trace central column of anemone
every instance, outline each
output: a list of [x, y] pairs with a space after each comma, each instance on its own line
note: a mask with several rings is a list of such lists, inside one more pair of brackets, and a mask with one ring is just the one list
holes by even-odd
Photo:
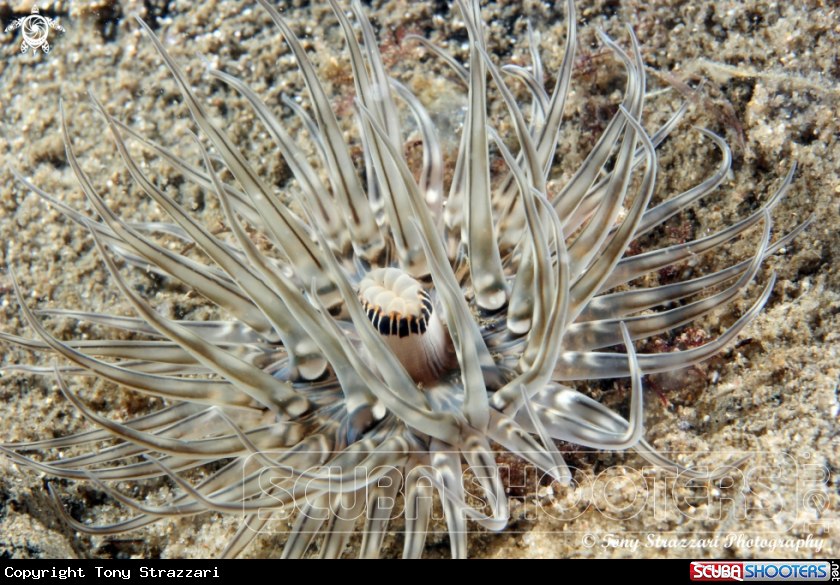
[[440, 378], [452, 366], [452, 351], [448, 333], [443, 325], [428, 293], [419, 282], [400, 269], [394, 268], [380, 268], [367, 273], [358, 286], [358, 297], [369, 319], [409, 374], [418, 383], [429, 384]]

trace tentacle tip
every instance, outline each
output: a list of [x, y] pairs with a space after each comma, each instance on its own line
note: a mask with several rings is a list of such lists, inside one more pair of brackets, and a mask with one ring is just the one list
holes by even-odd
[[196, 54], [202, 62], [206, 69], [214, 69], [214, 67], [212, 63], [209, 58], [200, 51], [197, 51]]

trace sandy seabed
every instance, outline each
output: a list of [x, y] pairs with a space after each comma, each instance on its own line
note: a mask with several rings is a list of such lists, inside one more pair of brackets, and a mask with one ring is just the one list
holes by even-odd
[[[595, 32], [599, 27], [627, 47], [626, 22], [638, 35], [649, 72], [644, 124], [655, 129], [680, 105], [686, 87], [705, 82], [681, 125], [659, 150], [659, 181], [654, 200], [664, 200], [697, 184], [715, 172], [721, 154], [691, 126], [706, 127], [728, 138], [735, 159], [725, 185], [639, 242], [643, 250], [713, 233], [752, 213], [771, 195], [794, 163], [800, 165], [791, 191], [773, 211], [775, 237], [814, 215], [812, 226], [785, 250], [765, 262], [747, 296], [679, 331], [681, 336], [652, 340], [646, 351], [666, 351], [721, 334], [747, 309], [772, 273], [778, 276], [769, 304], [735, 343], [695, 370], [651, 377], [668, 404], [651, 391], [646, 398], [646, 439], [682, 463], [718, 467], [751, 452], [750, 475], [707, 494], [650, 470], [636, 454], [575, 452], [568, 456], [582, 487], [563, 494], [539, 485], [537, 498], [512, 499], [511, 525], [503, 534], [478, 533], [469, 539], [472, 557], [578, 557], [837, 558], [840, 455], [837, 426], [840, 367], [840, 214], [840, 56], [840, 9], [828, 2], [587, 0], [578, 4], [580, 46], [550, 189], [559, 189], [588, 153], [619, 104], [626, 77], [616, 60], [602, 49]], [[50, 31], [51, 52], [21, 51], [19, 31], [0, 35], [0, 270], [14, 269], [32, 309], [64, 308], [134, 316], [111, 283], [87, 233], [14, 180], [7, 165], [15, 165], [40, 188], [93, 217], [65, 159], [57, 107], [62, 97], [77, 156], [113, 210], [126, 221], [167, 221], [164, 212], [132, 186], [103, 123], [85, 95], [90, 90], [116, 115], [150, 138], [174, 147], [196, 162], [197, 153], [185, 131], [195, 127], [171, 77], [132, 17], [136, 14], [151, 23], [206, 105], [268, 182], [282, 188], [291, 175], [242, 98], [204, 76], [198, 53], [244, 80], [298, 132], [296, 119], [280, 106], [281, 93], [309, 100], [282, 38], [256, 3], [223, 0], [211, 2], [98, 0], [38, 4], [44, 14], [58, 19], [67, 32]], [[56, 517], [42, 477], [0, 457], [0, 557], [207, 557], [219, 554], [241, 520], [212, 514], [160, 522], [141, 531], [101, 539], [79, 535]], [[374, 1], [367, 9], [379, 33], [389, 71], [414, 90], [439, 124], [448, 158], [453, 160], [465, 91], [439, 61], [401, 40], [406, 32], [422, 33], [464, 60], [467, 32], [447, 2]], [[62, 398], [49, 377], [5, 373], [0, 380], [0, 440], [11, 442], [62, 436], [88, 428], [82, 417]], [[562, 2], [494, 2], [485, 7], [490, 53], [502, 63], [528, 64], [525, 23], [529, 17], [538, 31], [550, 89], [561, 59], [567, 24]], [[296, 2], [285, 2], [285, 15], [305, 42], [353, 143], [350, 102], [352, 80], [337, 25], [326, 2]], [[123, 273], [165, 316], [203, 320], [216, 317], [216, 308], [180, 285], [127, 269]], [[149, 153], [133, 147], [146, 172], [212, 228], [223, 217], [216, 199], [181, 181], [175, 172]], [[71, 516], [100, 525], [129, 517], [132, 513], [85, 483], [57, 481], [58, 491]], [[104, 383], [75, 384], [84, 400], [104, 415], [121, 420], [159, 408], [163, 403]], [[672, 273], [654, 273], [647, 285], [709, 273], [751, 257], [761, 233], [756, 229]], [[44, 317], [43, 324], [60, 339], [131, 338], [126, 334], [66, 319]], [[0, 331], [32, 337], [4, 274], [0, 279]], [[173, 490], [166, 479], [116, 486], [148, 504], [165, 503]], [[625, 415], [628, 395], [615, 380], [580, 387]], [[278, 557], [285, 533], [260, 536], [244, 553], [244, 557]], [[2, 364], [50, 365], [51, 359], [2, 344]], [[445, 523], [435, 522], [427, 541], [426, 556], [449, 556]], [[31, 4], [0, 1], [2, 27], [30, 12]], [[507, 136], [513, 136], [506, 110], [494, 102], [490, 120]], [[399, 519], [384, 544], [383, 555], [399, 555], [402, 544]], [[360, 538], [352, 538], [345, 554], [355, 556]], [[511, 474], [528, 474], [511, 461]]]

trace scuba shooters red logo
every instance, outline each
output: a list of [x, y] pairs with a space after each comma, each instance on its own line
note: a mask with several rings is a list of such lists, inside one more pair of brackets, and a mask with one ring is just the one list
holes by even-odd
[[838, 565], [827, 561], [760, 561], [747, 560], [726, 562], [720, 561], [695, 561], [691, 563], [690, 577], [692, 581], [819, 581], [840, 580], [840, 576], [834, 578], [833, 567]]
[[692, 581], [743, 581], [743, 564], [739, 562], [691, 562], [691, 573], [690, 577]]

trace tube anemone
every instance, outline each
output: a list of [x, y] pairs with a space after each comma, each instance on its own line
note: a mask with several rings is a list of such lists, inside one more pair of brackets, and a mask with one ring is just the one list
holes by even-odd
[[[478, 0], [456, 0], [468, 33], [469, 67], [420, 38], [468, 87], [468, 106], [449, 191], [444, 195], [445, 158], [431, 117], [411, 91], [388, 75], [372, 28], [358, 0], [347, 11], [335, 0], [329, 1], [345, 37], [355, 88], [355, 111], [365, 159], [363, 182], [314, 66], [286, 20], [267, 0], [257, 0], [294, 56], [311, 98], [311, 112], [294, 105], [310, 133], [321, 167], [307, 158], [271, 107], [238, 78], [207, 65], [207, 74], [236, 91], [250, 106], [295, 177], [299, 191], [281, 199], [204, 108], [178, 65], [144, 21], [137, 19], [173, 77], [204, 140], [192, 135], [201, 157], [190, 162], [113, 118], [95, 96], [91, 96], [134, 183], [170, 215], [172, 223], [128, 223], [106, 205], [73, 152], [70, 121], [60, 117], [67, 160], [98, 220], [88, 218], [11, 170], [22, 184], [88, 229], [116, 288], [137, 313], [134, 318], [55, 310], [48, 312], [148, 335], [152, 340], [119, 341], [59, 340], [44, 328], [11, 274], [19, 309], [40, 340], [0, 334], [5, 342], [57, 357], [51, 368], [7, 367], [54, 376], [62, 394], [97, 430], [54, 440], [3, 445], [0, 450], [16, 462], [54, 477], [89, 482], [137, 514], [114, 525], [87, 525], [72, 518], [50, 485], [62, 517], [78, 532], [103, 536], [138, 529], [162, 519], [216, 511], [245, 517], [222, 556], [236, 557], [272, 518], [295, 517], [282, 556], [303, 557], [317, 536], [320, 557], [340, 557], [357, 523], [362, 533], [360, 556], [378, 557], [394, 510], [386, 505], [401, 494], [405, 520], [403, 556], [422, 556], [435, 493], [442, 506], [454, 558], [466, 556], [470, 523], [495, 532], [506, 528], [510, 510], [491, 442], [535, 465], [566, 490], [573, 479], [555, 440], [606, 450], [633, 450], [652, 463], [698, 479], [712, 477], [668, 460], [644, 440], [643, 375], [684, 369], [716, 354], [759, 314], [774, 288], [772, 276], [752, 306], [719, 339], [680, 353], [638, 354], [634, 342], [681, 327], [745, 294], [765, 259], [791, 241], [807, 224], [771, 244], [771, 211], [790, 187], [795, 167], [760, 210], [722, 231], [694, 241], [630, 256], [626, 252], [633, 241], [715, 190], [729, 171], [732, 156], [723, 138], [698, 128], [723, 153], [718, 171], [697, 187], [651, 206], [657, 182], [657, 147], [679, 125], [685, 106], [653, 135], [642, 124], [646, 93], [645, 64], [631, 30], [629, 54], [602, 33], [602, 41], [627, 70], [622, 104], [587, 157], [557, 195], [548, 191], [577, 46], [575, 4], [567, 0], [568, 35], [554, 88], [545, 88], [539, 49], [531, 41], [532, 69], [497, 65], [488, 51]], [[119, 261], [179, 281], [219, 307], [229, 320], [202, 322], [166, 319], [119, 273]], [[169, 163], [183, 178], [219, 200], [232, 238], [212, 233], [143, 172], [125, 142], [132, 139]], [[764, 231], [752, 259], [694, 280], [648, 288], [625, 286], [640, 277], [721, 246], [756, 225]], [[90, 375], [166, 401], [163, 409], [120, 424], [96, 413], [76, 393], [69, 379]], [[565, 383], [623, 377], [632, 380], [627, 419]], [[169, 477], [179, 490], [169, 503], [155, 507], [125, 496], [111, 482]], [[398, 103], [412, 114], [421, 135], [423, 158], [418, 180], [406, 159]], [[487, 117], [489, 87], [496, 88], [517, 136], [513, 153]], [[190, 259], [156, 242], [153, 232], [170, 234], [203, 251], [211, 264]], [[91, 449], [74, 457], [42, 462], [23, 453], [80, 446]], [[475, 509], [462, 477], [465, 463], [478, 481], [485, 507]], [[524, 112], [502, 72], [524, 84], [533, 99]], [[194, 486], [182, 473], [202, 465], [213, 471]], [[270, 254], [256, 247], [243, 219], [272, 245]], [[491, 149], [496, 149], [505, 167], [490, 165]], [[236, 181], [224, 182], [217, 169], [223, 167]], [[653, 310], [686, 299], [674, 308]]]

